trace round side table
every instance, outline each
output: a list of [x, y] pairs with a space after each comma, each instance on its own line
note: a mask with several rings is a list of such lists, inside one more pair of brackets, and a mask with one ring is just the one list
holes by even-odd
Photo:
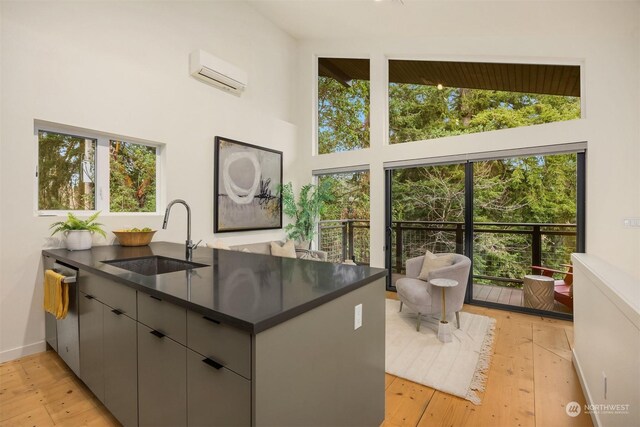
[[429, 280], [430, 284], [437, 287], [440, 287], [442, 291], [442, 310], [441, 319], [439, 323], [438, 330], [438, 339], [442, 342], [446, 343], [452, 341], [452, 337], [451, 326], [447, 320], [446, 313], [446, 296], [445, 292], [446, 288], [458, 286], [458, 282], [456, 280], [440, 278]]
[[527, 307], [550, 311], [554, 311], [554, 286], [555, 282], [553, 278], [551, 277], [540, 275], [524, 275], [523, 286], [524, 306]]

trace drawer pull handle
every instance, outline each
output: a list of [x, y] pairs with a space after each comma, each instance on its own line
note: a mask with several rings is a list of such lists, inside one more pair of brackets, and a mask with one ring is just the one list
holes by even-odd
[[220, 322], [207, 316], [203, 316], [203, 320], [204, 319], [208, 321], [216, 324], [220, 324]]
[[120, 310], [116, 309], [112, 309], [111, 312], [119, 316], [120, 315], [124, 314], [124, 312]]
[[225, 366], [209, 358], [206, 358], [201, 361], [208, 365], [218, 370], [224, 367]]
[[88, 295], [84, 295], [85, 298], [91, 300], [95, 299], [94, 298], [94, 296], [90, 295], [86, 294]]
[[166, 335], [156, 330], [153, 330], [149, 332], [158, 338], [162, 338]]
[[152, 295], [148, 295], [151, 296], [149, 297], [158, 301], [162, 301], [162, 299], [158, 297]]

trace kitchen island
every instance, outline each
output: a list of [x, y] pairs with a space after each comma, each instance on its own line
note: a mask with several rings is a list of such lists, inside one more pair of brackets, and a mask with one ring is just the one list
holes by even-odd
[[[78, 375], [124, 425], [332, 425], [380, 425], [384, 416], [384, 270], [366, 267], [335, 264], [205, 248], [195, 251], [193, 261], [198, 268], [156, 274], [148, 269], [129, 271], [104, 261], [165, 258], [184, 259], [184, 245], [159, 242], [143, 247], [103, 246], [84, 251], [71, 252], [63, 249], [43, 250], [44, 266], [49, 269], [54, 261], [79, 270], [76, 296], [78, 307], [79, 364]], [[47, 325], [48, 337], [54, 328]]]

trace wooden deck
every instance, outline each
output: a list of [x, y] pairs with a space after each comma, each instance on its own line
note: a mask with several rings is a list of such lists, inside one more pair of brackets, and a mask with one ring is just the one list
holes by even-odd
[[515, 306], [523, 306], [523, 291], [522, 289], [480, 284], [473, 284], [473, 299], [479, 301], [484, 301], [493, 302]]
[[[480, 284], [473, 284], [473, 299], [479, 301], [486, 301], [515, 306], [523, 307], [523, 289], [511, 288], [501, 286]], [[406, 276], [395, 273], [392, 276], [393, 284], [399, 279]]]

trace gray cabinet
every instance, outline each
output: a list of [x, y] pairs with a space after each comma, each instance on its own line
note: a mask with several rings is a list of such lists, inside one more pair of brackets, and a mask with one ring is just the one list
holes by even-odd
[[90, 295], [80, 292], [79, 305], [79, 330], [80, 364], [80, 377], [83, 381], [100, 401], [104, 402], [104, 373], [103, 328], [104, 324], [103, 315], [103, 304]]
[[[81, 288], [79, 306], [80, 377], [96, 396], [124, 426], [136, 426], [138, 422], [137, 357], [137, 332], [136, 321], [128, 316], [136, 314], [136, 291], [118, 284], [112, 283], [82, 270], [80, 275], [84, 282]], [[107, 304], [104, 300], [108, 301], [116, 307]]]
[[136, 321], [128, 317], [118, 310], [104, 305], [104, 403], [114, 416], [125, 426], [136, 426], [138, 422], [137, 400], [138, 396], [137, 379], [137, 326]]
[[251, 422], [251, 385], [250, 381], [193, 351], [189, 349], [187, 350], [188, 418], [187, 416], [189, 426], [249, 426]]
[[186, 347], [171, 339], [160, 332], [138, 323], [138, 380], [139, 402], [139, 426], [168, 426], [175, 427], [187, 425], [187, 387], [186, 364]]

